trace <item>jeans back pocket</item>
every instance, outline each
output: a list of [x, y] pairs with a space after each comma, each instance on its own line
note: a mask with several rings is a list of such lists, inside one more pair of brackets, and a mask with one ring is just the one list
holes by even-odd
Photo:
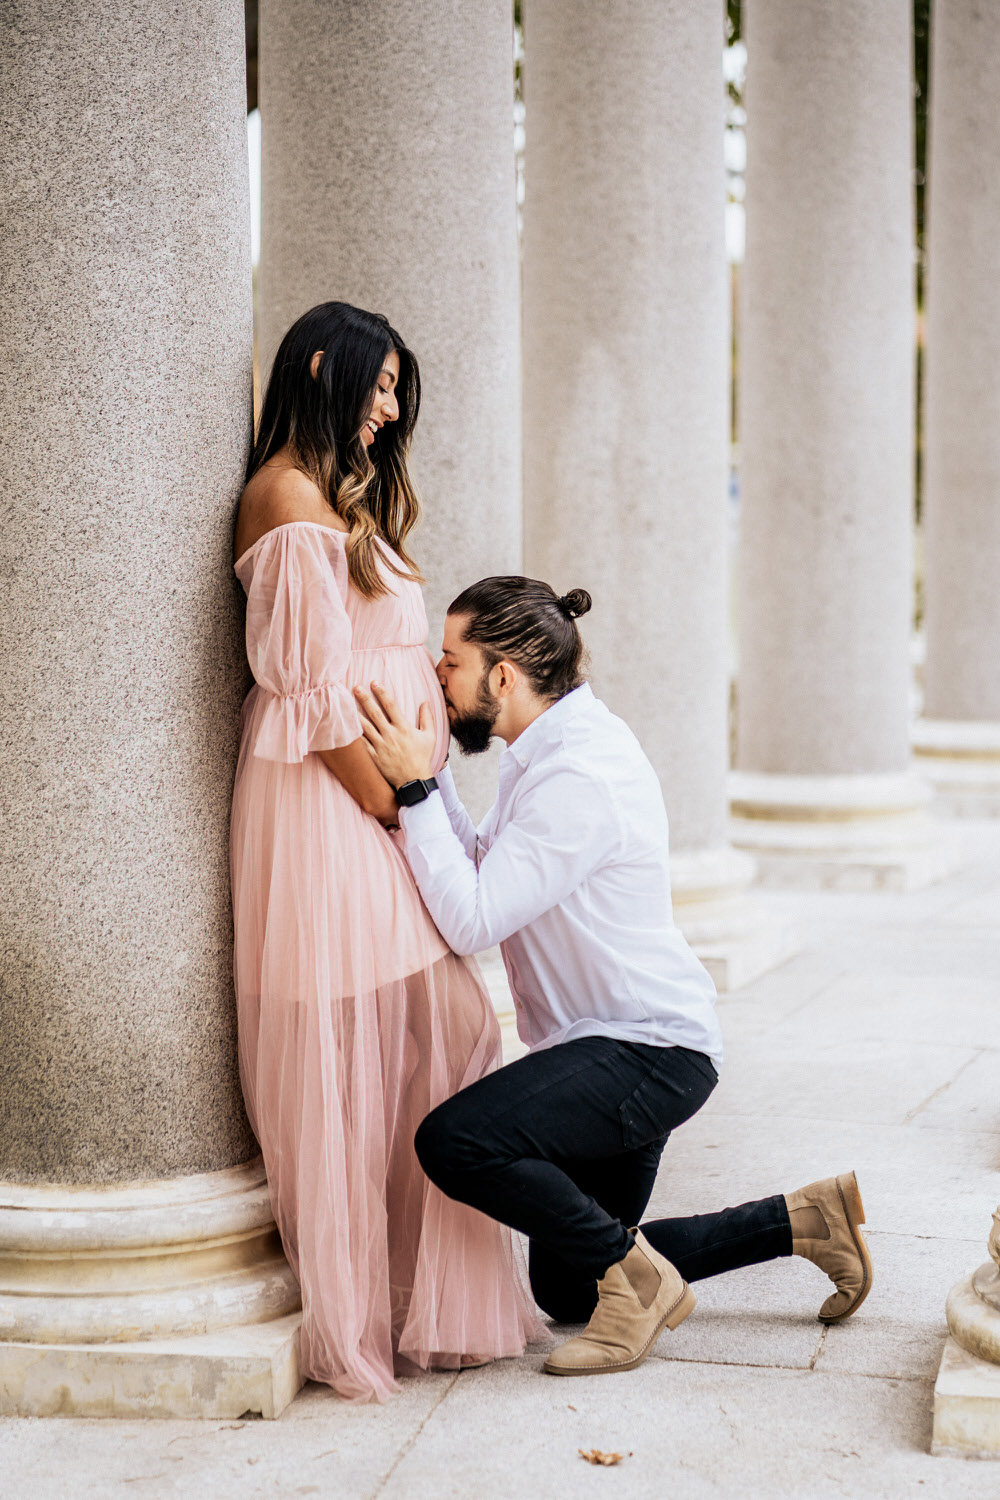
[[709, 1098], [718, 1080], [710, 1060], [681, 1046], [649, 1049], [663, 1055], [654, 1059], [647, 1075], [618, 1107], [626, 1150], [638, 1149], [664, 1137], [694, 1115]]

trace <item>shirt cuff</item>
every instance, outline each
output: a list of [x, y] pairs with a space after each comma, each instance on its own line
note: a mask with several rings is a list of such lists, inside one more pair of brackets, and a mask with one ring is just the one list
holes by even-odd
[[412, 840], [416, 844], [431, 842], [441, 837], [455, 837], [442, 794], [439, 789], [430, 793], [426, 798], [412, 806], [399, 808], [400, 822], [408, 843]]

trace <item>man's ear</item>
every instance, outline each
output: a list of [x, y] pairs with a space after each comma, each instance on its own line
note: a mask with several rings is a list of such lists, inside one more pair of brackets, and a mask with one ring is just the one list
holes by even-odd
[[491, 688], [495, 697], [502, 698], [509, 696], [516, 686], [519, 674], [515, 665], [508, 660], [502, 660], [494, 666], [493, 671], [496, 675], [496, 686]]

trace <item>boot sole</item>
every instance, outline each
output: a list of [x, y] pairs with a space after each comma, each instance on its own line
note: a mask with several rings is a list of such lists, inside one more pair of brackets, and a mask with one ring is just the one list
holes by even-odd
[[597, 1366], [563, 1367], [544, 1362], [543, 1368], [546, 1373], [562, 1376], [581, 1376], [625, 1372], [638, 1367], [647, 1357], [656, 1341], [665, 1328], [675, 1330], [692, 1312], [696, 1304], [696, 1297], [689, 1285], [685, 1281], [681, 1296], [660, 1321], [638, 1355], [631, 1360]]
[[861, 1305], [871, 1290], [873, 1279], [872, 1261], [858, 1226], [865, 1223], [865, 1211], [854, 1171], [838, 1176], [836, 1180], [839, 1195], [849, 1227], [863, 1265], [864, 1275], [862, 1286], [855, 1300], [842, 1312], [833, 1316], [819, 1315], [819, 1321], [828, 1326], [841, 1321], [852, 1315]]

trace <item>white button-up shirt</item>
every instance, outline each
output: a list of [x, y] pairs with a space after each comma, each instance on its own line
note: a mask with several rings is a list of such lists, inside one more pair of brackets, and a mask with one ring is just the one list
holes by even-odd
[[669, 875], [667, 818], [658, 779], [632, 732], [583, 684], [543, 712], [500, 756], [498, 798], [477, 831], [461, 803], [447, 767], [438, 777], [439, 792], [400, 814], [407, 856], [422, 897], [443, 937], [458, 954], [471, 954], [500, 945], [516, 1009], [519, 1035], [532, 1051], [588, 1035], [656, 1045], [681, 1045], [706, 1054], [718, 1069], [723, 1051], [712, 982], [673, 922]]

